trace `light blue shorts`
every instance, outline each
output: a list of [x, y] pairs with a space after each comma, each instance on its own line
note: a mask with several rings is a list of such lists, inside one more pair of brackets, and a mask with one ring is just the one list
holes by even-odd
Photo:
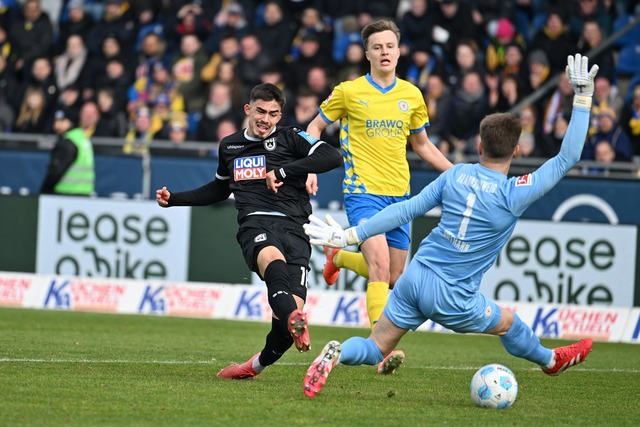
[[[397, 197], [366, 194], [344, 194], [344, 205], [350, 226], [358, 226], [362, 221], [367, 220], [387, 206], [408, 199], [408, 197]], [[408, 251], [410, 243], [410, 228], [409, 223], [385, 233], [388, 245], [394, 248]]]
[[404, 329], [415, 330], [427, 320], [431, 320], [451, 330], [461, 333], [482, 333], [494, 328], [498, 323], [501, 317], [501, 311], [498, 305], [478, 291], [474, 292], [445, 282], [428, 267], [414, 259], [401, 276], [389, 296], [388, 302], [383, 313], [397, 326]]

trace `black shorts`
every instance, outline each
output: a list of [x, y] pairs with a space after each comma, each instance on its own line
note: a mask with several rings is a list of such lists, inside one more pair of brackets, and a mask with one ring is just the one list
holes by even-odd
[[303, 281], [306, 289], [306, 273], [308, 269], [311, 252], [311, 246], [302, 226], [286, 217], [258, 215], [248, 217], [240, 224], [236, 238], [241, 247], [246, 263], [251, 270], [258, 273], [257, 256], [261, 249], [267, 246], [275, 246], [284, 256], [287, 264], [294, 265], [303, 273], [298, 273], [296, 277]]

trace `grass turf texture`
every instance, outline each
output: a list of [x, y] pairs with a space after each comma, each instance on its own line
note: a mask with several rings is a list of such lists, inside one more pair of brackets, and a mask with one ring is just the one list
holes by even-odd
[[[112, 425], [117, 426], [180, 426], [197, 425], [244, 426], [293, 426], [308, 425], [363, 426], [463, 425], [467, 426], [640, 425], [640, 345], [597, 343], [587, 362], [557, 377], [548, 377], [532, 364], [507, 355], [497, 338], [420, 332], [408, 334], [400, 344], [408, 356], [404, 366], [393, 376], [377, 376], [375, 366], [352, 367], [337, 366], [322, 393], [313, 399], [304, 397], [301, 384], [307, 368], [328, 339], [343, 340], [354, 334], [366, 336], [368, 330], [311, 326], [312, 351], [301, 354], [292, 349], [276, 364], [251, 381], [233, 381], [216, 379], [216, 373], [230, 363], [243, 362], [262, 348], [269, 325], [265, 323], [12, 309], [2, 308], [0, 318], [0, 426]], [[476, 369], [488, 363], [500, 363], [512, 368], [519, 383], [519, 395], [513, 407], [502, 411], [475, 408], [469, 397], [469, 383]], [[544, 340], [545, 345], [556, 346], [567, 342]]]

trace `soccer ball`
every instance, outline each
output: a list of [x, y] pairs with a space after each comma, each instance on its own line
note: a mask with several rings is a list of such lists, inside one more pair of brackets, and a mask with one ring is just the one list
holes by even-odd
[[518, 389], [518, 385], [515, 377], [511, 370], [504, 366], [499, 364], [489, 364], [479, 369], [474, 375], [470, 384], [470, 392], [472, 401], [479, 407], [484, 408], [505, 409], [511, 406], [517, 397]]

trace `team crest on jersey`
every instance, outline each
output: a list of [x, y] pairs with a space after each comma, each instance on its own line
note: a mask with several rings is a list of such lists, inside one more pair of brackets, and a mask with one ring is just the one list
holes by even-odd
[[400, 100], [398, 103], [398, 107], [401, 111], [405, 113], [409, 110], [409, 106], [407, 102], [404, 100]]
[[266, 160], [264, 154], [259, 156], [253, 156], [234, 159], [234, 180], [237, 181], [247, 180], [264, 179], [266, 178]]
[[262, 242], [267, 240], [266, 234], [265, 233], [261, 233], [263, 234], [260, 234], [254, 238], [254, 242], [257, 243]]
[[524, 175], [517, 177], [516, 181], [515, 186], [530, 186], [532, 183], [532, 178], [531, 174], [526, 174], [528, 175]]
[[276, 143], [275, 138], [269, 138], [265, 140], [264, 141], [264, 147], [267, 151], [271, 151], [275, 150], [276, 146]]

